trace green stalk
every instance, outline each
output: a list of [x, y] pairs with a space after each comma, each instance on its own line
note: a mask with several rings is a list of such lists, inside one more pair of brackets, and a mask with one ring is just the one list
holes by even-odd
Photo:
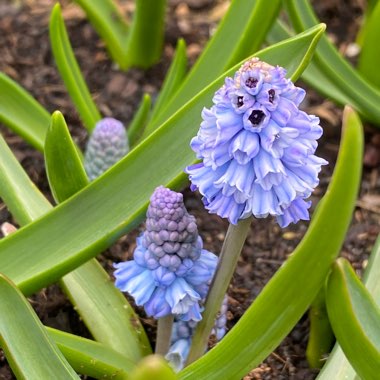
[[237, 225], [230, 224], [222, 248], [218, 263], [213, 280], [210, 286], [205, 305], [205, 310], [202, 316], [202, 320], [198, 324], [192, 340], [192, 345], [189, 354], [187, 363], [189, 364], [202, 356], [206, 349], [209, 335], [211, 331], [217, 314], [220, 309], [224, 297], [234, 272], [243, 246], [251, 224], [251, 217], [240, 221]]
[[322, 287], [313, 302], [309, 310], [310, 330], [306, 354], [307, 360], [311, 368], [321, 368], [325, 363], [324, 359], [330, 351], [333, 343], [334, 343], [334, 335], [328, 318], [325, 301], [325, 294], [324, 287]]
[[174, 318], [172, 314], [167, 316], [159, 319], [158, 320], [156, 343], [155, 353], [158, 354], [163, 355], [163, 356], [168, 352], [170, 345], [171, 334], [173, 325]]

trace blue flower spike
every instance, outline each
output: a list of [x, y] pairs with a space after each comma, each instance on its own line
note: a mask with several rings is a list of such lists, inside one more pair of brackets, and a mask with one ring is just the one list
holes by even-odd
[[202, 162], [188, 167], [186, 170], [192, 183], [192, 190], [198, 189], [209, 212], [228, 219], [233, 224], [237, 224], [238, 220], [250, 217], [263, 218], [273, 214], [282, 228], [301, 220], [309, 220], [309, 209], [311, 202], [307, 200], [319, 182], [318, 174], [327, 161], [316, 156], [317, 141], [323, 133], [318, 118], [299, 109], [300, 104], [305, 96], [305, 91], [295, 85], [285, 77], [286, 71], [279, 66], [275, 67], [261, 61], [257, 58], [253, 58], [242, 65], [233, 78], [226, 77], [224, 86], [215, 93], [213, 100], [214, 105], [210, 109], [204, 108], [202, 114], [202, 121], [198, 134], [191, 140], [191, 147]]
[[94, 180], [125, 156], [129, 150], [129, 146], [128, 139], [125, 128], [121, 122], [113, 118], [104, 118], [97, 123], [88, 142], [85, 154], [84, 164], [86, 172], [90, 181]]
[[188, 213], [184, 205], [182, 195], [161, 186], [153, 192], [147, 212], [146, 229], [137, 240], [137, 246], [134, 252], [134, 259], [130, 261], [114, 264], [115, 270], [114, 275], [116, 279], [115, 284], [121, 291], [127, 292], [134, 298], [137, 305], [143, 306], [148, 316], [152, 316], [157, 319], [172, 315], [184, 321], [199, 321], [201, 317], [201, 310], [200, 301], [205, 298], [208, 287], [204, 284], [209, 284], [216, 268], [217, 258], [213, 253], [203, 249], [202, 240], [198, 234], [195, 218]]
[[252, 58], [243, 64], [233, 77], [227, 77], [222, 87], [214, 94], [212, 108], [202, 110], [202, 122], [197, 135], [191, 141], [191, 146], [200, 162], [186, 168], [191, 184], [191, 189], [200, 191], [205, 206], [208, 211], [228, 219], [230, 223], [219, 259], [219, 263], [204, 306], [203, 318], [193, 336], [187, 362], [191, 363], [203, 355], [216, 313], [222, 302], [250, 227], [252, 217], [265, 218], [270, 215], [274, 216], [281, 227], [285, 227], [300, 220], [309, 220], [310, 195], [319, 182], [318, 174], [327, 161], [315, 155], [318, 140], [323, 132], [318, 118], [303, 111], [299, 107], [305, 96], [305, 91], [292, 83], [286, 76], [286, 70], [278, 66], [273, 66], [261, 61], [257, 58]]

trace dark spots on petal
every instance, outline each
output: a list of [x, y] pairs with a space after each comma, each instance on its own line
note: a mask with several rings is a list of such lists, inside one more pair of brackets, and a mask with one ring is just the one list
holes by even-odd
[[273, 104], [273, 103], [275, 96], [275, 91], [274, 89], [270, 89], [268, 92], [269, 102]]
[[255, 110], [254, 109], [248, 118], [251, 123], [256, 126], [260, 124], [265, 116], [264, 112], [260, 110]]
[[238, 96], [237, 99], [237, 107], [239, 107], [239, 108], [244, 105], [243, 96]]
[[250, 77], [245, 81], [245, 85], [249, 88], [255, 88], [258, 82], [258, 80], [256, 78]]

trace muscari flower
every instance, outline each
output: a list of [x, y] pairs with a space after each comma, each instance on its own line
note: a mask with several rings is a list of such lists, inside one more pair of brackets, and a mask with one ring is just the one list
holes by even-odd
[[161, 186], [154, 190], [147, 213], [146, 229], [138, 239], [133, 260], [126, 262], [115, 264], [115, 285], [122, 291], [128, 292], [134, 298], [137, 305], [143, 306], [147, 314], [156, 318], [160, 318], [173, 314], [184, 320], [200, 321], [201, 317], [201, 307], [199, 301], [205, 298], [209, 283], [214, 273], [218, 257], [203, 248], [202, 240], [198, 234], [195, 218], [188, 213], [184, 205], [182, 195]]
[[189, 166], [186, 170], [192, 183], [192, 190], [198, 189], [202, 195], [205, 206], [210, 212], [229, 219], [232, 224], [237, 224], [238, 220], [253, 216], [261, 218], [271, 215], [275, 216], [280, 226], [285, 227], [293, 222], [310, 219], [308, 209], [311, 204], [307, 199], [319, 182], [318, 174], [327, 161], [316, 156], [317, 140], [323, 135], [317, 116], [309, 115], [298, 108], [305, 96], [305, 91], [297, 87], [285, 77], [286, 71], [279, 66], [275, 67], [261, 61], [256, 57], [245, 63], [236, 73], [234, 78], [226, 77], [224, 86], [217, 91], [212, 99], [214, 104], [210, 109], [204, 108], [202, 114], [203, 121], [197, 136], [192, 139], [191, 147], [202, 162]]
[[85, 169], [90, 181], [94, 180], [128, 153], [129, 149], [129, 144], [125, 128], [121, 122], [113, 118], [104, 118], [97, 123], [87, 145], [84, 162]]
[[[176, 320], [173, 325], [171, 340], [171, 345], [165, 357], [172, 366], [177, 372], [183, 368], [186, 362], [190, 350], [192, 339], [197, 323], [196, 321], [188, 321]], [[224, 298], [221, 308], [215, 320], [214, 326], [211, 335], [215, 336], [217, 342], [222, 339], [226, 332], [226, 327], [228, 303], [227, 294]]]

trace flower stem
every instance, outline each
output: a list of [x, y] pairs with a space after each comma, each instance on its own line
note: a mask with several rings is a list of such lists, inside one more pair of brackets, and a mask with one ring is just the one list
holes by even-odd
[[213, 326], [217, 314], [221, 306], [224, 297], [236, 267], [240, 254], [251, 224], [251, 218], [241, 220], [237, 225], [230, 224], [222, 248], [218, 263], [205, 303], [205, 309], [202, 316], [202, 319], [197, 326], [192, 341], [192, 345], [189, 354], [187, 364], [191, 363], [203, 355], [207, 346], [208, 338]]
[[168, 315], [168, 316], [158, 319], [157, 333], [156, 342], [155, 353], [160, 355], [165, 356], [169, 349], [170, 345], [171, 336], [174, 317], [173, 315]]
[[310, 329], [308, 342], [306, 352], [306, 357], [310, 367], [313, 368], [321, 368], [325, 362], [325, 358], [330, 351], [334, 341], [334, 335], [328, 318], [325, 301], [325, 290], [323, 285], [317, 296], [311, 305], [309, 311]]

